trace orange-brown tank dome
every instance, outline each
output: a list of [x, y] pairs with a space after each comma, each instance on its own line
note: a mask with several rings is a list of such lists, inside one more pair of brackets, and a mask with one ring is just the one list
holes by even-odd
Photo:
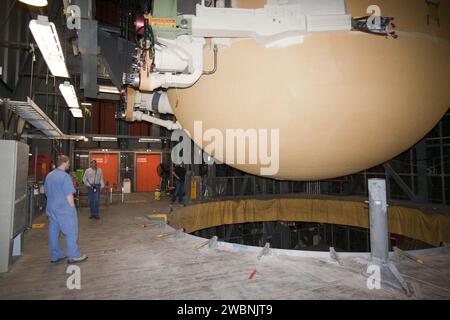
[[[280, 168], [274, 179], [318, 180], [351, 174], [385, 162], [411, 147], [431, 130], [441, 118], [450, 105], [450, 1], [440, 1], [440, 28], [434, 20], [427, 24], [428, 7], [425, 1], [377, 0], [384, 16], [395, 16], [399, 35], [397, 40], [354, 32], [339, 32], [310, 34], [305, 37], [304, 43], [285, 48], [266, 48], [251, 39], [234, 41], [231, 47], [219, 50], [217, 72], [209, 76], [204, 76], [193, 86], [187, 89], [169, 90], [169, 97], [177, 117], [183, 127], [192, 133], [196, 119], [203, 121], [203, 129], [216, 128], [224, 132], [228, 129], [280, 129]], [[353, 16], [364, 16], [371, 1], [347, 0], [347, 11]], [[260, 165], [232, 165], [251, 174], [260, 174]], [[205, 69], [212, 65], [212, 51], [205, 51]], [[263, 1], [236, 1], [243, 4], [262, 5]]]

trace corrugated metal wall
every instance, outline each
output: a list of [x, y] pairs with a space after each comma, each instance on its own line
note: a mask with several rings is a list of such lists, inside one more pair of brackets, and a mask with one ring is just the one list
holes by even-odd
[[102, 102], [98, 101], [93, 103], [92, 108], [92, 134], [116, 135], [117, 133], [118, 120], [115, 119], [115, 115], [118, 109], [117, 103], [102, 101]]
[[1, 79], [9, 88], [14, 89], [19, 79], [20, 68], [26, 55], [26, 51], [21, 44], [28, 44], [30, 41], [30, 34], [28, 31], [28, 24], [29, 16], [22, 4], [14, 0], [2, 0], [0, 3], [0, 10], [2, 18], [0, 20], [0, 65], [2, 68], [2, 72]]

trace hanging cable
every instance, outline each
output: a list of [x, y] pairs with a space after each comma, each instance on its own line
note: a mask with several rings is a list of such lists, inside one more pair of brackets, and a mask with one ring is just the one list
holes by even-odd
[[33, 85], [34, 69], [34, 63], [36, 60], [34, 45], [32, 44], [30, 44], [31, 49], [30, 50], [30, 51], [32, 55], [31, 64], [31, 68], [30, 85], [30, 92], [29, 96], [31, 100], [32, 98]]

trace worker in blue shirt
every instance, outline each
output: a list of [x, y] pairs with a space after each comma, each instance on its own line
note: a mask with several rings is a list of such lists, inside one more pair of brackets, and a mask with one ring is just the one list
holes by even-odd
[[[48, 174], [45, 180], [44, 188], [47, 199], [46, 213], [49, 221], [49, 244], [52, 263], [56, 263], [68, 258], [68, 263], [77, 263], [87, 260], [87, 255], [80, 255], [77, 244], [78, 238], [78, 225], [77, 214], [73, 194], [76, 192], [70, 175], [66, 171], [70, 166], [70, 158], [64, 155], [59, 155], [57, 161], [57, 168]], [[61, 231], [64, 235], [66, 243], [66, 257], [60, 247], [59, 236]]]

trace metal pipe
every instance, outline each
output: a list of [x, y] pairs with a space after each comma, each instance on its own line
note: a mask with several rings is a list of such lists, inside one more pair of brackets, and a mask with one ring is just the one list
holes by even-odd
[[34, 184], [32, 184], [30, 188], [29, 186], [29, 190], [31, 189], [29, 196], [29, 210], [28, 223], [27, 227], [30, 228], [32, 227], [33, 215], [35, 203], [34, 205]]
[[33, 81], [34, 67], [34, 63], [36, 60], [35, 52], [34, 47], [34, 45], [31, 45], [31, 51], [32, 55], [31, 64], [31, 69], [30, 86], [30, 92], [29, 96], [32, 100], [33, 98], [32, 94], [33, 90]]
[[445, 206], [446, 202], [446, 197], [445, 178], [445, 173], [444, 160], [443, 141], [443, 123], [442, 120], [439, 124], [439, 135], [441, 139], [440, 142], [440, 156], [441, 174], [441, 178], [442, 198], [442, 202]]
[[0, 47], [4, 47], [13, 49], [22, 50], [27, 50], [27, 52], [30, 48], [30, 44], [18, 42], [8, 41], [0, 41]]
[[347, 251], [350, 252], [350, 246], [351, 248], [350, 243], [350, 229], [347, 225], [347, 235], [346, 233], [347, 239]]
[[409, 153], [410, 169], [410, 178], [411, 188], [413, 192], [414, 194], [415, 192], [415, 187], [414, 172], [413, 155], [413, 149], [410, 149]]
[[[33, 76], [37, 78], [46, 79], [49, 77], [56, 78], [52, 75], [42, 74], [34, 74]], [[97, 78], [103, 80], [111, 80], [111, 78], [107, 77], [103, 74], [97, 74]], [[80, 76], [80, 72], [73, 71], [69, 70], [71, 76]], [[20, 73], [19, 76], [22, 77], [29, 77], [32, 75], [28, 73]]]
[[34, 96], [45, 96], [50, 95], [48, 96], [53, 96], [64, 97], [59, 93], [51, 93], [36, 91], [35, 93], [34, 91]]
[[37, 169], [38, 153], [38, 146], [36, 146], [35, 149], [34, 170], [34, 180], [36, 184], [37, 181]]
[[370, 234], [371, 254], [371, 259], [378, 262], [387, 263], [388, 259], [389, 246], [388, 245], [388, 228], [387, 211], [386, 188], [386, 181], [383, 179], [368, 179], [369, 201]]
[[11, 15], [13, 9], [14, 9], [16, 2], [17, 1], [13, 1], [12, 5], [9, 8], [8, 12], [5, 17], [5, 19], [0, 27], [0, 33], [2, 33], [4, 28], [8, 22]]
[[217, 70], [217, 58], [218, 48], [216, 43], [214, 46], [213, 52], [214, 50], [214, 66], [212, 70], [208, 71], [203, 71], [203, 75], [209, 75], [214, 74]]
[[334, 247], [335, 247], [334, 240], [334, 226], [335, 225], [331, 224], [331, 246]]

